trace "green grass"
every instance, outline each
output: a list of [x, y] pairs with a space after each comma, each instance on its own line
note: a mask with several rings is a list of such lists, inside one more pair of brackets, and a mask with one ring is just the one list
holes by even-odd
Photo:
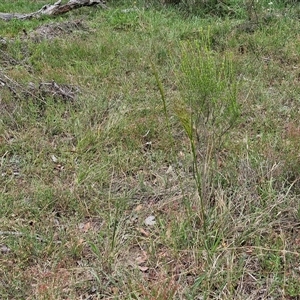
[[[286, 9], [278, 0], [270, 11], [267, 2], [257, 7], [258, 22], [249, 24], [249, 13], [234, 1], [230, 2], [235, 13], [220, 17], [217, 13], [199, 17], [196, 7], [149, 5], [137, 0], [136, 9], [126, 13], [122, 10], [135, 6], [125, 2], [108, 3], [111, 9], [82, 8], [61, 17], [27, 21], [0, 22], [0, 36], [6, 40], [0, 47], [0, 299], [259, 299], [298, 299], [300, 295], [299, 282], [300, 221], [299, 186], [300, 165], [299, 150], [300, 125], [299, 119], [298, 4]], [[4, 1], [0, 5], [1, 12], [29, 12], [38, 9], [48, 1]], [[76, 87], [80, 90], [72, 100], [37, 89], [40, 83], [52, 83]], [[150, 216], [156, 217], [154, 226], [145, 225], [144, 220]], [[45, 36], [44, 29], [54, 26]]]

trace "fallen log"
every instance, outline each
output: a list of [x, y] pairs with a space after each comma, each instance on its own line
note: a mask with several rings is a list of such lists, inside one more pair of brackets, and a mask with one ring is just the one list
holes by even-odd
[[69, 0], [69, 2], [65, 4], [61, 4], [61, 0], [59, 0], [53, 4], [49, 4], [45, 5], [39, 10], [38, 11], [26, 14], [16, 13], [0, 13], [0, 19], [4, 20], [5, 21], [9, 21], [13, 19], [25, 20], [27, 19], [38, 18], [44, 15], [52, 16], [59, 15], [66, 13], [74, 9], [76, 9], [85, 6], [91, 6], [98, 5], [106, 9], [107, 7], [104, 0]]

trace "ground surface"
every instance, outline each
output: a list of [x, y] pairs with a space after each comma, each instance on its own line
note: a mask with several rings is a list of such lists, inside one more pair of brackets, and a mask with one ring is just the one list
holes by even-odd
[[[109, 9], [83, 8], [62, 16], [26, 21], [0, 22], [0, 299], [300, 299], [300, 233], [299, 174], [300, 169], [299, 32], [298, 7], [263, 4], [255, 12], [231, 10], [230, 17], [211, 14], [203, 16], [185, 9], [138, 3], [134, 6], [112, 2]], [[13, 1], [1, 0], [0, 12], [30, 12], [38, 9], [48, 1]]]

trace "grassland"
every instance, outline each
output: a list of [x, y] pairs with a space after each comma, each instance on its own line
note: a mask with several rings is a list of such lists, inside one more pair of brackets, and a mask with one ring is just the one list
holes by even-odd
[[[262, 2], [250, 10], [238, 3], [223, 15], [218, 11], [204, 15], [183, 5], [176, 7], [125, 1], [107, 4], [111, 9], [83, 8], [59, 17], [22, 21], [0, 22], [0, 299], [7, 299], [234, 299], [300, 299], [300, 182], [300, 126], [299, 77], [300, 29], [298, 4], [283, 5], [280, 1]], [[49, 1], [15, 1], [1, 0], [0, 12], [28, 12], [36, 10]]]

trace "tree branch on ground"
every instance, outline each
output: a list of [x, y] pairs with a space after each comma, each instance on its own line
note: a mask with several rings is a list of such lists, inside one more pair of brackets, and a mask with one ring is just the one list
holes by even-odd
[[107, 7], [104, 0], [69, 0], [69, 2], [65, 4], [60, 3], [63, 1], [59, 0], [53, 4], [49, 4], [45, 5], [39, 10], [38, 11], [26, 14], [16, 13], [0, 13], [0, 19], [7, 21], [9, 21], [15, 19], [23, 20], [35, 18], [38, 18], [44, 15], [52, 16], [59, 15], [66, 13], [74, 9], [76, 9], [85, 6], [91, 6], [98, 5], [106, 9]]

